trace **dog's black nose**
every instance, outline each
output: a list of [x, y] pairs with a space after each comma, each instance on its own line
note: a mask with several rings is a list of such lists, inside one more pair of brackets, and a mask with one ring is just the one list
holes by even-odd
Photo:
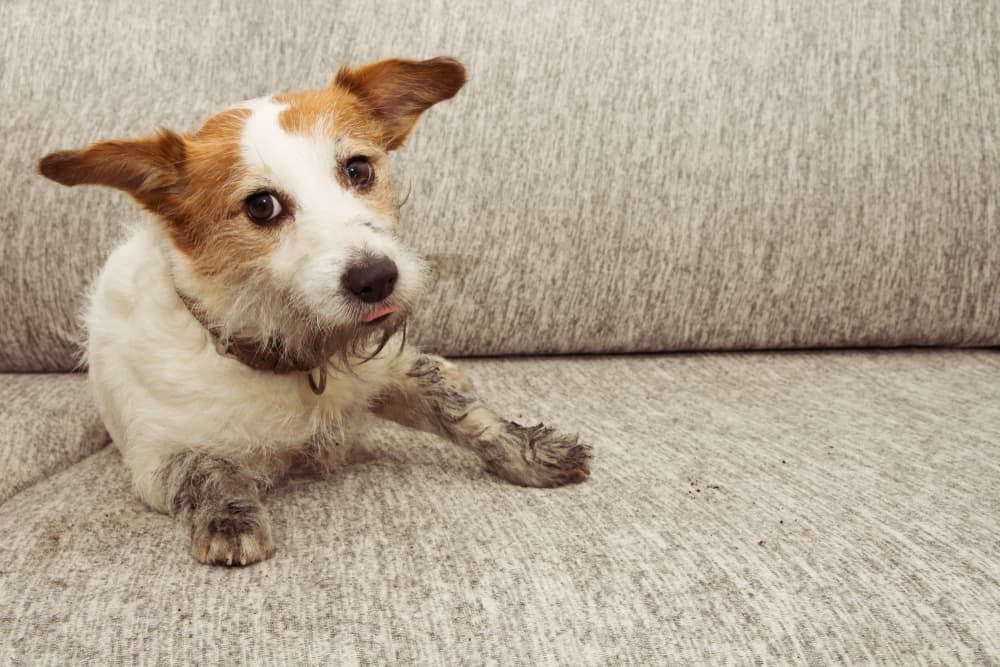
[[365, 258], [349, 268], [343, 276], [343, 283], [346, 289], [363, 302], [372, 303], [379, 301], [389, 296], [393, 291], [398, 275], [397, 267], [392, 260], [384, 256]]

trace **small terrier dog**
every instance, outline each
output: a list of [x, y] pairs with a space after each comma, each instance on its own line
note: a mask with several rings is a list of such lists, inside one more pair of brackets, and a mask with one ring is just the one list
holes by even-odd
[[86, 315], [88, 373], [100, 415], [131, 471], [138, 496], [153, 509], [180, 517], [190, 528], [192, 556], [204, 564], [246, 565], [268, 558], [274, 550], [263, 493], [283, 477], [336, 464], [338, 446], [372, 414], [443, 436], [479, 455], [490, 473], [521, 486], [551, 487], [584, 481], [589, 475], [590, 447], [544, 426], [526, 427], [500, 418], [476, 397], [468, 380], [454, 364], [406, 345], [404, 324], [424, 283], [425, 265], [397, 237], [400, 203], [390, 179], [389, 153], [403, 146], [424, 110], [455, 95], [466, 81], [465, 68], [452, 58], [419, 61], [392, 59], [340, 70], [327, 88], [282, 94], [241, 103], [210, 117], [197, 132], [178, 134], [165, 129], [145, 138], [99, 142], [83, 149], [55, 152], [40, 160], [39, 173], [63, 185], [96, 184], [124, 190], [151, 214], [111, 255], [92, 288]]

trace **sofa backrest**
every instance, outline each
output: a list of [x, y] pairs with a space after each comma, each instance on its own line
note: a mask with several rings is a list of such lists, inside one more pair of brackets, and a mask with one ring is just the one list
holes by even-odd
[[183, 131], [235, 101], [284, 90], [325, 85], [340, 64], [396, 56], [454, 55], [467, 64], [471, 81], [458, 97], [431, 110], [396, 163], [410, 198], [403, 211], [404, 238], [435, 262], [438, 276], [411, 331], [424, 347], [452, 355], [530, 354], [836, 346], [997, 345], [1000, 337], [1000, 4], [993, 2], [870, 3], [699, 2], [575, 3], [445, 3], [211, 2], [137, 3], [127, 0], [79, 0], [63, 3], [10, 0], [0, 5], [0, 157], [3, 204], [0, 243], [0, 370], [65, 370], [75, 365], [81, 294], [137, 209], [122, 194], [95, 188], [64, 189], [33, 174], [36, 160], [50, 150], [78, 147], [98, 139], [146, 134], [159, 124]]

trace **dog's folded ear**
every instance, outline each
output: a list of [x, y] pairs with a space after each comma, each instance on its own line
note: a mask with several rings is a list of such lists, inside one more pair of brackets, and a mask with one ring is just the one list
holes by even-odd
[[41, 159], [37, 165], [40, 174], [63, 185], [72, 186], [83, 184], [104, 185], [130, 193], [140, 204], [157, 213], [177, 187], [185, 156], [185, 145], [182, 136], [162, 128], [156, 135], [132, 140], [116, 140], [99, 142], [82, 149], [53, 152]]
[[336, 74], [332, 85], [342, 87], [357, 96], [382, 126], [384, 131], [386, 150], [395, 150], [403, 145], [423, 112], [431, 106], [454, 96], [466, 82], [466, 71], [463, 65], [455, 59], [444, 57], [421, 61], [394, 59], [383, 60], [356, 68], [344, 67]]

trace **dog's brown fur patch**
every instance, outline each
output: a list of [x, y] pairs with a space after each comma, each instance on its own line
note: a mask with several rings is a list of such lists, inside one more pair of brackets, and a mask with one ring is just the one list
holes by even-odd
[[383, 139], [386, 150], [393, 150], [402, 146], [408, 138], [421, 114], [432, 105], [452, 97], [463, 87], [467, 80], [465, 67], [453, 58], [441, 57], [422, 61], [399, 59], [389, 59], [376, 62], [358, 68], [342, 67], [335, 77], [331, 87], [349, 91], [363, 103], [371, 115], [382, 127]]
[[78, 150], [65, 150], [52, 153], [39, 160], [38, 169], [40, 174], [63, 185], [70, 186], [89, 184], [104, 185], [128, 192], [146, 209], [161, 215], [167, 208], [167, 202], [175, 197], [178, 184], [178, 167], [185, 160], [185, 142], [182, 136], [162, 128], [156, 135], [136, 139], [103, 141]]
[[259, 259], [268, 255], [278, 243], [278, 225], [262, 226], [253, 223], [244, 216], [244, 198], [250, 194], [246, 184], [247, 173], [242, 157], [241, 137], [246, 121], [250, 114], [249, 109], [232, 109], [213, 116], [195, 133], [186, 136], [187, 155], [184, 171], [184, 197], [168, 218], [171, 233], [177, 247], [191, 257], [198, 271], [205, 276], [221, 276], [228, 280], [239, 280]]
[[319, 129], [325, 136], [334, 137], [347, 135], [359, 141], [381, 146], [383, 142], [383, 129], [354, 94], [337, 86], [332, 86], [324, 89], [297, 91], [274, 96], [274, 101], [288, 106], [279, 114], [279, 125], [288, 133], [308, 135]]
[[38, 165], [41, 174], [64, 185], [99, 184], [127, 191], [145, 208], [161, 218], [175, 245], [193, 260], [198, 270], [205, 275], [229, 274], [230, 278], [237, 279], [249, 265], [270, 252], [278, 241], [274, 228], [254, 225], [243, 214], [243, 199], [246, 195], [242, 160], [241, 137], [250, 109], [233, 109], [214, 115], [197, 132], [181, 135], [165, 129], [152, 136], [137, 139], [104, 141], [79, 150], [61, 151], [45, 156]]

